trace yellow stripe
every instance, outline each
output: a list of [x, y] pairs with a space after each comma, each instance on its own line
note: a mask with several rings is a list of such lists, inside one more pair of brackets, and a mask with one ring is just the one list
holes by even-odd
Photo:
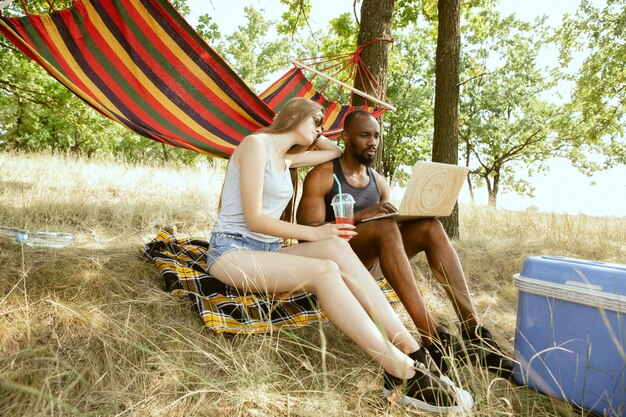
[[119, 110], [95, 84], [91, 80], [84, 72], [79, 64], [75, 60], [71, 52], [67, 48], [61, 36], [57, 30], [49, 15], [46, 15], [41, 17], [51, 38], [51, 42], [56, 45], [59, 52], [65, 59], [65, 62], [85, 86], [94, 98], [93, 99], [107, 107], [114, 109], [119, 112]]
[[264, 99], [275, 92], [278, 89], [282, 87], [285, 81], [284, 81], [290, 73], [289, 72], [284, 75], [278, 80], [273, 83], [270, 87], [259, 95], [260, 98]]
[[100, 34], [109, 45], [129, 71], [130, 73], [134, 75], [138, 82], [147, 92], [151, 94], [153, 99], [163, 104], [168, 102], [172, 105], [165, 105], [166, 109], [183, 123], [188, 126], [202, 137], [209, 138], [215, 143], [228, 148], [234, 149], [233, 145], [221, 139], [201, 126], [191, 118], [177, 106], [152, 83], [137, 66], [132, 65], [133, 61], [116, 39], [108, 30], [93, 7], [88, 1], [84, 3], [90, 19]]
[[330, 126], [332, 126], [334, 124], [340, 113], [341, 107], [339, 106], [332, 110], [330, 114], [326, 113], [326, 123]]

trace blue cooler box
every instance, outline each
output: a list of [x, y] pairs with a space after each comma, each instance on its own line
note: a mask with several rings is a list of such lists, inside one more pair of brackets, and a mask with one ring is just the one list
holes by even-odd
[[548, 395], [562, 399], [607, 417], [626, 417], [626, 265], [621, 265], [559, 257], [528, 257], [520, 274], [514, 275], [514, 284], [519, 290], [518, 312], [515, 339], [515, 351], [516, 367], [513, 377], [516, 382], [528, 386]]

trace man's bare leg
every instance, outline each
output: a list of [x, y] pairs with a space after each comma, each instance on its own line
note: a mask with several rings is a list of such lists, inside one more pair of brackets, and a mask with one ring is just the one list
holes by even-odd
[[364, 264], [369, 268], [379, 259], [382, 272], [385, 277], [397, 294], [415, 325], [426, 340], [437, 336], [437, 324], [426, 308], [415, 280], [409, 258], [406, 255], [402, 236], [395, 220], [391, 219], [382, 219], [363, 223], [357, 225], [358, 236], [350, 240], [350, 244], [355, 252]]
[[[475, 357], [481, 365], [490, 369], [500, 376], [506, 378], [510, 378], [513, 367], [513, 361], [505, 355], [489, 331], [481, 325], [469, 292], [466, 280], [458, 257], [448, 238], [442, 225], [437, 219], [425, 219], [417, 221], [403, 223], [400, 228], [407, 257], [411, 258], [421, 251], [425, 252], [432, 273], [445, 289], [461, 322], [461, 333], [471, 350], [470, 356]], [[445, 331], [439, 330], [439, 339], [442, 349], [435, 349], [424, 340], [425, 346], [434, 353], [433, 358], [440, 361], [440, 352], [447, 356], [448, 346], [452, 340], [449, 334], [441, 334]]]
[[458, 257], [441, 223], [435, 219], [422, 219], [401, 224], [399, 228], [401, 233], [407, 259], [411, 259], [420, 252], [424, 251], [430, 268], [434, 276], [441, 284], [445, 290], [455, 309], [456, 313], [464, 328], [471, 330], [480, 325], [475, 307], [469, 294], [467, 283]]

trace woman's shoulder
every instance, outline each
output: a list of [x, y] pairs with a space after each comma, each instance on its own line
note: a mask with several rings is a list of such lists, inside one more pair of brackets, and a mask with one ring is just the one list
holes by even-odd
[[241, 141], [240, 145], [251, 143], [254, 144], [263, 144], [267, 141], [267, 137], [268, 135], [264, 133], [254, 133], [249, 135], [248, 135]]
[[241, 168], [240, 161], [244, 161], [246, 165], [253, 161], [267, 159], [267, 152], [266, 143], [263, 134], [253, 134], [245, 137], [239, 144], [231, 156], [231, 159], [235, 161], [237, 167]]
[[258, 152], [266, 150], [267, 140], [267, 135], [263, 133], [255, 133], [245, 137], [238, 146], [238, 149], [247, 150], [254, 152]]

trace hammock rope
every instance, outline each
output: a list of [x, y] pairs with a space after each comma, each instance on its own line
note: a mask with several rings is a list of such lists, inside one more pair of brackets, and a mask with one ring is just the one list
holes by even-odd
[[[354, 85], [354, 81], [358, 79], [365, 90], [350, 89], [350, 102], [353, 98], [352, 95], [357, 94], [377, 105], [381, 105], [390, 111], [396, 109], [388, 103], [389, 99], [383, 89], [366, 66], [361, 55], [364, 49], [373, 44], [379, 42], [385, 42], [394, 43], [394, 38], [380, 38], [376, 38], [358, 46], [353, 52], [338, 54], [333, 56], [300, 58], [294, 62], [294, 64], [310, 71], [313, 68], [323, 74], [328, 74], [331, 78], [326, 78], [325, 82], [322, 86], [318, 86], [318, 91], [323, 94], [330, 81], [339, 86], [337, 97], [341, 94], [343, 88], [347, 85]], [[312, 82], [319, 73], [314, 72], [313, 76], [309, 77]], [[343, 78], [340, 76], [346, 74]], [[335, 78], [338, 82], [334, 82]]]

